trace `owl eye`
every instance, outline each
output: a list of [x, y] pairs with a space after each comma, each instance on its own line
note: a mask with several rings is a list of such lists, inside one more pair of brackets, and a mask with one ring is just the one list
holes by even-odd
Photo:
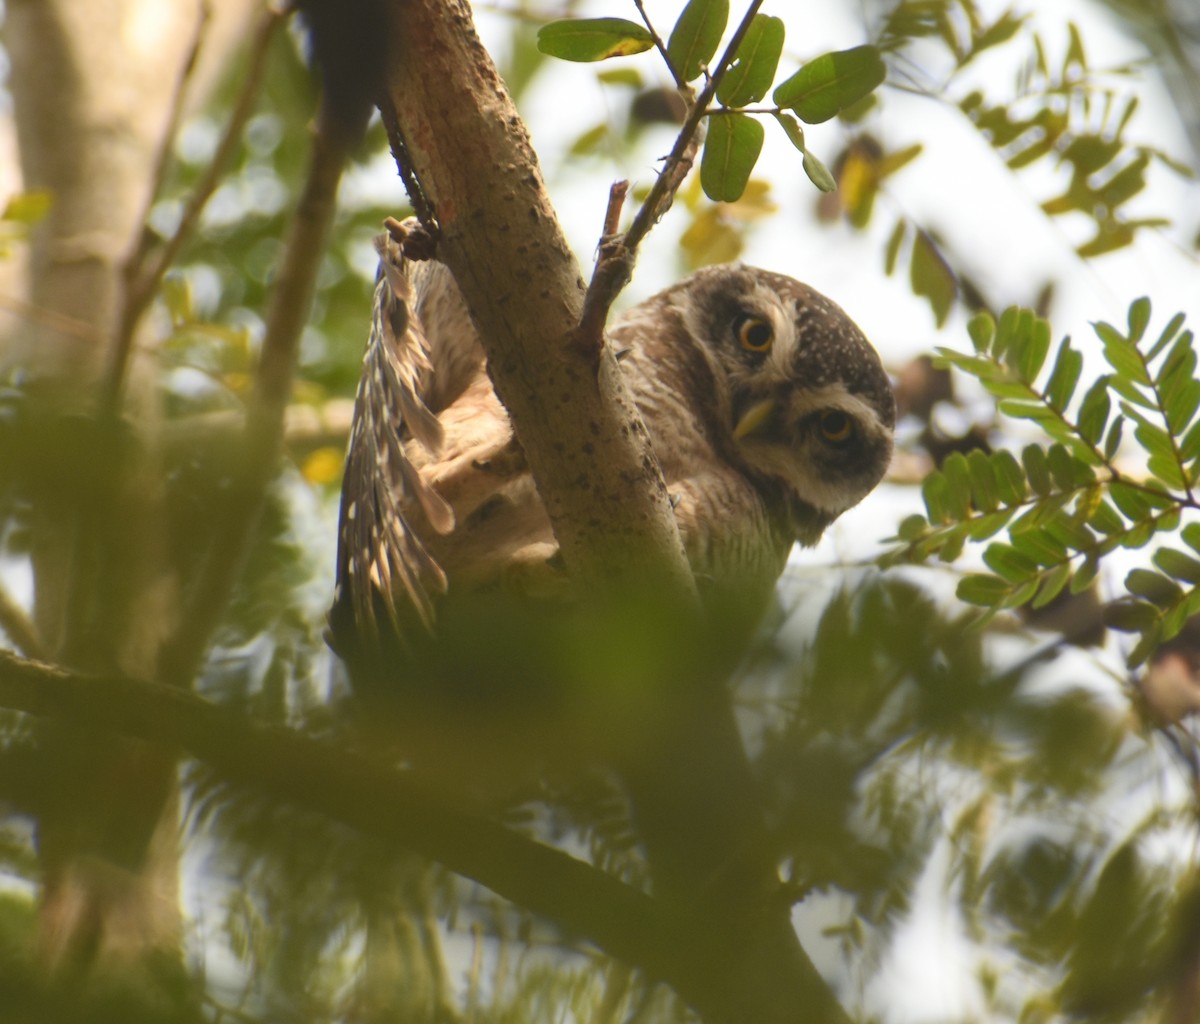
[[742, 315], [734, 323], [734, 328], [741, 347], [749, 352], [762, 353], [768, 351], [772, 344], [774, 335], [773, 328], [769, 321], [757, 316]]
[[819, 429], [822, 436], [826, 441], [835, 444], [840, 444], [849, 440], [854, 432], [854, 424], [852, 418], [845, 413], [837, 410], [831, 410], [823, 413], [819, 421]]

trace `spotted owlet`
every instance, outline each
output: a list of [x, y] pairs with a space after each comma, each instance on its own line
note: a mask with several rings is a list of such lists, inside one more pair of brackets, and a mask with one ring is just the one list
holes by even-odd
[[[880, 481], [890, 458], [894, 418], [893, 392], [876, 353], [844, 311], [815, 290], [781, 274], [735, 264], [704, 268], [621, 315], [608, 332], [662, 470], [700, 595], [717, 620], [749, 626], [761, 615], [794, 543], [814, 544], [831, 521], [858, 502]], [[486, 371], [484, 351], [448, 269], [436, 261], [410, 262], [395, 239], [383, 234], [376, 242], [381, 257], [372, 324], [358, 392], [343, 486], [335, 600], [330, 619], [334, 646], [341, 650], [382, 628], [402, 634], [432, 626], [440, 595], [460, 588], [541, 586], [560, 574], [552, 528]]]

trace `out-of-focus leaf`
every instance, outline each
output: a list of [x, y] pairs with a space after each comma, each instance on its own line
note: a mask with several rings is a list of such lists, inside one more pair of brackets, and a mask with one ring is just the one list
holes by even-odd
[[667, 54], [672, 66], [684, 81], [691, 81], [699, 76], [715, 54], [728, 21], [729, 11], [729, 0], [689, 0], [671, 32], [667, 45]]
[[973, 316], [968, 324], [968, 333], [976, 351], [981, 354], [987, 351], [991, 345], [995, 334], [996, 324], [992, 316], [985, 311]]
[[861, 46], [847, 50], [828, 53], [809, 62], [774, 90], [773, 99], [777, 106], [793, 110], [802, 121], [812, 124], [826, 121], [872, 92], [886, 78], [886, 67], [878, 49], [872, 46]]
[[995, 575], [971, 574], [960, 580], [956, 592], [959, 599], [970, 604], [986, 607], [996, 607], [1010, 595], [1011, 587], [1009, 583]]
[[1016, 583], [1026, 581], [1038, 573], [1038, 566], [1036, 562], [1020, 552], [1013, 546], [1001, 543], [993, 543], [988, 545], [983, 557], [985, 564], [998, 575], [1009, 581]]
[[1093, 384], [1086, 393], [1079, 410], [1077, 426], [1082, 437], [1090, 444], [1097, 445], [1104, 434], [1111, 407], [1111, 402], [1108, 391], [1108, 376], [1101, 376]]
[[760, 122], [749, 116], [736, 113], [710, 117], [702, 155], [700, 180], [705, 194], [715, 202], [734, 202], [743, 194], [761, 150], [765, 132]]
[[1060, 412], [1065, 411], [1073, 396], [1082, 370], [1083, 360], [1082, 354], [1070, 346], [1069, 338], [1064, 338], [1060, 346], [1050, 378], [1045, 389], [1046, 397], [1052, 407]]
[[53, 205], [54, 199], [53, 193], [48, 190], [30, 190], [15, 194], [7, 200], [0, 218], [4, 220], [29, 225], [41, 221], [49, 212]]
[[724, 74], [718, 86], [716, 96], [721, 103], [730, 107], [737, 107], [760, 101], [769, 90], [774, 78], [783, 47], [785, 35], [784, 22], [779, 18], [757, 13], [752, 21], [736, 53], [734, 62]]
[[897, 223], [890, 236], [885, 249], [885, 273], [890, 276], [894, 272], [900, 248], [906, 236], [908, 226], [907, 221], [901, 218]]
[[1045, 452], [1040, 446], [1034, 444], [1026, 447], [1021, 454], [1027, 479], [1034, 492], [1040, 496], [1044, 496], [1050, 493], [1052, 485]]
[[957, 283], [953, 274], [927, 235], [919, 230], [914, 239], [910, 267], [910, 283], [914, 294], [924, 297], [929, 301], [938, 326], [945, 324], [957, 294]]
[[837, 187], [837, 182], [821, 160], [807, 149], [802, 156], [802, 167], [811, 182], [821, 191], [827, 193], [835, 191]]
[[589, 62], [644, 52], [654, 45], [653, 38], [644, 26], [622, 18], [594, 18], [590, 19], [567, 19], [548, 23], [538, 30], [537, 45], [541, 53], [575, 62]]
[[1104, 442], [1104, 454], [1109, 461], [1116, 457], [1123, 439], [1123, 431], [1125, 420], [1124, 416], [1118, 415], [1113, 421], [1110, 426]]
[[1024, 500], [1026, 493], [1025, 475], [1015, 457], [1008, 450], [1000, 450], [991, 457], [997, 483], [998, 493], [1002, 502], [1007, 505], [1014, 505]]
[[1166, 546], [1157, 550], [1152, 559], [1155, 565], [1172, 578], [1194, 585], [1200, 584], [1200, 561], [1178, 550]]
[[1119, 375], [1138, 384], [1147, 385], [1151, 383], [1141, 355], [1131, 341], [1110, 325], [1104, 322], [1095, 322], [1092, 327], [1103, 343], [1104, 357]]
[[1143, 296], [1131, 303], [1128, 311], [1129, 339], [1134, 344], [1138, 343], [1144, 335], [1151, 316], [1151, 303], [1148, 297]]
[[1160, 608], [1173, 604], [1182, 598], [1183, 592], [1177, 583], [1162, 574], [1145, 569], [1135, 568], [1128, 573], [1125, 580], [1126, 587], [1132, 594], [1145, 599]]

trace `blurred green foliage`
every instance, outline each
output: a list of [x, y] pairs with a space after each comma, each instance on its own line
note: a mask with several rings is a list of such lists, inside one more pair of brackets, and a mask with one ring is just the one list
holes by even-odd
[[[943, 910], [974, 969], [981, 1019], [1158, 1020], [1200, 955], [1195, 929], [1195, 743], [1186, 726], [1147, 714], [1130, 676], [1007, 613], [1094, 590], [1112, 552], [1146, 552], [1108, 608], [1108, 623], [1138, 635], [1129, 661], [1144, 663], [1200, 608], [1200, 530], [1189, 520], [1200, 466], [1200, 397], [1192, 335], [1178, 315], [1152, 331], [1149, 300], [1135, 301], [1123, 326], [1095, 325], [1106, 372], [1085, 374], [1084, 352], [1029, 309], [976, 318], [970, 352], [943, 348], [940, 361], [978, 382], [1000, 405], [994, 446], [949, 455], [921, 484], [926, 512], [901, 522], [886, 568], [846, 569], [837, 588], [789, 577], [780, 590], [788, 626], [760, 638], [731, 683], [769, 811], [772, 841], [807, 944], [845, 967], [839, 995], [858, 1016], [889, 1020], [875, 977], [902, 942], [919, 900]], [[195, 916], [188, 942], [191, 982], [208, 1020], [276, 1020], [667, 1021], [692, 1019], [669, 991], [470, 883], [375, 846], [317, 816], [246, 793], [189, 763], [183, 872]], [[1134, 111], [1119, 87], [1138, 67], [1094, 71], [1077, 30], [1058, 61], [1015, 9], [990, 20], [969, 0], [891, 2], [863, 47], [796, 60], [784, 51], [781, 21], [757, 15], [717, 91], [700, 172], [681, 192], [684, 259], [692, 265], [738, 257], [746, 229], [776, 212], [767, 182], [751, 177], [763, 133], [758, 105], [787, 63], [771, 109], [815, 183], [855, 229], [871, 225], [892, 176], [921, 159], [920, 141], [886, 152], [869, 127], [887, 114], [883, 76], [945, 60], [946, 79], [914, 87], [961, 111], [1014, 173], [1044, 161], [1067, 173], [1066, 187], [1040, 203], [1047, 216], [1081, 215], [1092, 232], [1076, 249], [1088, 259], [1128, 244], [1160, 219], [1125, 213], [1155, 166], [1176, 166], [1156, 148], [1131, 141]], [[234, 165], [163, 288], [162, 382], [171, 427], [197, 426], [207, 414], [240, 410], [255, 361], [271, 274], [305, 161], [315, 92], [293, 37], [276, 37], [265, 88]], [[197, 689], [256, 717], [344, 741], [357, 727], [321, 632], [330, 585], [333, 481], [297, 458], [282, 468]], [[384, 216], [402, 214], [400, 188], [387, 203], [361, 191], [339, 211], [301, 356], [295, 403], [317, 407], [354, 393], [370, 301], [370, 239]], [[641, 886], [647, 874], [624, 796], [604, 772], [530, 780], [498, 813], [509, 824]], [[20, 774], [27, 722], [11, 712], [0, 717], [8, 791], [0, 863], [13, 889], [0, 900], [0, 1007], [31, 959], [38, 781]], [[208, 511], [227, 480], [230, 455], [218, 441], [168, 447], [170, 506], [184, 576], [197, 572], [214, 534]], [[619, 114], [579, 129], [569, 150], [576, 161], [637, 145], [645, 131], [679, 123], [685, 108], [637, 65], [596, 72]], [[931, 226], [897, 215], [882, 257], [889, 273], [907, 262], [911, 288], [943, 324], [969, 289]], [[548, 53], [579, 60], [650, 48], [641, 25], [541, 31], [514, 20], [508, 82], [519, 97]], [[185, 126], [149, 223], [166, 234], [201, 174], [241, 81], [234, 67], [211, 105]], [[723, 37], [729, 6], [691, 0], [670, 32], [667, 54], [682, 80], [701, 83]], [[961, 82], [986, 52], [1023, 53], [1021, 78], [999, 95]], [[807, 150], [802, 126], [838, 116], [848, 141], [829, 169]], [[953, 601], [921, 562], [954, 563], [976, 545], [987, 545]], [[21, 497], [4, 495], [3, 554], [24, 560]], [[36, 195], [6, 211], [4, 242], [42, 208]], [[630, 651], [584, 652], [594, 675], [617, 673]], [[386, 144], [376, 122], [357, 167], [378, 159]], [[2, 393], [0, 422], [19, 397]]]

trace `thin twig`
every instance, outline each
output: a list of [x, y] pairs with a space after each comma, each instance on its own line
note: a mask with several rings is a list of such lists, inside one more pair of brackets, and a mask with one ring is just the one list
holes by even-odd
[[[280, 800], [321, 813], [391, 847], [409, 848], [590, 940], [614, 956], [645, 969], [652, 977], [678, 981], [684, 991], [701, 980], [685, 973], [684, 929], [651, 897], [583, 861], [478, 814], [472, 806], [412, 772], [290, 730], [265, 725], [178, 688], [121, 677], [77, 674], [0, 651], [0, 706], [102, 732], [113, 732], [184, 750], [234, 783], [252, 786]], [[686, 924], [695, 931], [694, 914]]]
[[620, 217], [624, 202], [628, 192], [629, 180], [621, 180], [614, 183], [610, 188], [609, 199], [605, 217], [602, 235], [602, 241], [615, 235], [619, 229]]
[[[629, 185], [628, 180], [621, 180], [611, 185], [601, 237], [597, 249], [597, 274], [602, 266], [618, 268], [625, 265], [624, 240], [618, 233], [621, 213]], [[605, 289], [589, 287], [585, 297], [576, 338], [578, 343], [590, 353], [594, 365], [602, 349], [603, 333], [611, 301], [604, 303]]]
[[664, 42], [651, 21], [645, 9], [643, 0], [634, 0], [635, 7], [652, 38], [656, 48], [662, 57], [675, 82], [677, 88], [686, 93], [691, 94], [691, 88], [673, 65]]
[[684, 159], [690, 148], [693, 155], [697, 144], [697, 132], [720, 83], [761, 5], [764, 0], [752, 0], [743, 18], [719, 61], [715, 72], [711, 75], [690, 109], [664, 169], [655, 182], [626, 235], [626, 246], [633, 255], [647, 233], [668, 210], [675, 194], [691, 166], [691, 159]]
[[204, 174], [190, 195], [175, 232], [162, 246], [153, 252], [149, 251], [148, 240], [134, 255], [126, 267], [126, 292], [107, 378], [107, 393], [114, 404], [123, 382], [138, 322], [158, 291], [162, 280], [195, 228], [206, 205], [222, 179], [236, 151], [254, 107], [265, 72], [270, 45], [276, 31], [287, 17], [288, 11], [269, 6], [264, 12], [253, 37], [246, 77], [218, 146]]
[[[585, 349], [600, 348], [603, 327], [615, 298], [630, 280], [641, 242], [671, 206], [675, 195], [692, 167], [699, 144], [701, 123], [721, 81], [763, 1], [752, 0], [712, 74], [699, 94], [690, 104], [687, 116], [661, 171], [626, 232], [608, 244], [603, 244], [584, 302], [585, 323], [582, 318], [575, 342]], [[683, 90], [691, 91], [684, 83]]]

